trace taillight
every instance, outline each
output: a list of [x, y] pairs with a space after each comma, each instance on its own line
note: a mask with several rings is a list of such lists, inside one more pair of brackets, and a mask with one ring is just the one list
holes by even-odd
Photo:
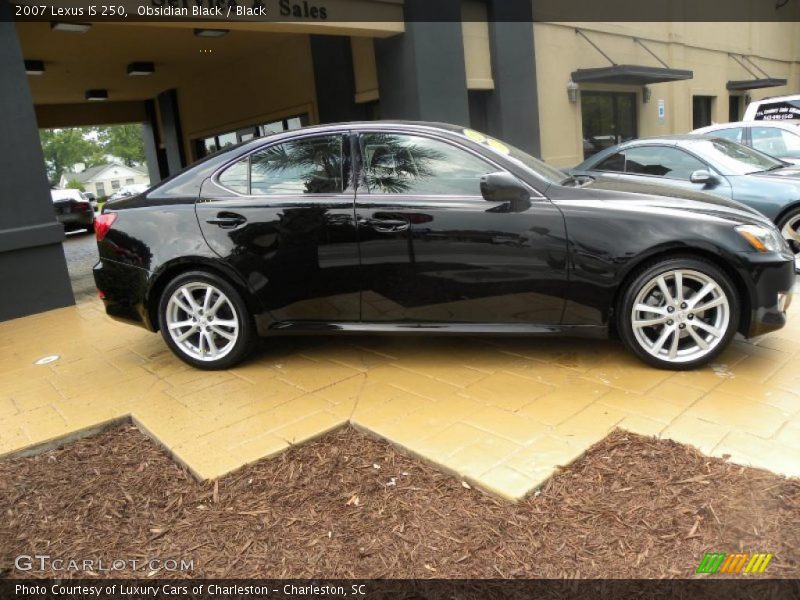
[[103, 240], [117, 218], [117, 213], [109, 212], [96, 216], [94, 223], [94, 227], [97, 241], [99, 242]]
[[76, 208], [80, 211], [87, 211], [91, 210], [91, 204], [87, 202], [77, 202], [76, 204]]

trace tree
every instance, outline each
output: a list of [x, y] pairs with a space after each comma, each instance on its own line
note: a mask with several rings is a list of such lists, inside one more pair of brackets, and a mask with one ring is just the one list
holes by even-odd
[[102, 163], [104, 159], [102, 149], [99, 144], [92, 139], [93, 130], [89, 128], [73, 128], [69, 129], [58, 129], [40, 130], [40, 137], [45, 161], [50, 180], [57, 183], [63, 173], [79, 162], [91, 166]]
[[66, 189], [76, 189], [80, 191], [85, 191], [84, 187], [78, 180], [73, 178], [65, 185]]
[[97, 137], [105, 153], [121, 159], [125, 165], [129, 167], [145, 162], [144, 144], [141, 124], [127, 124], [98, 128]]

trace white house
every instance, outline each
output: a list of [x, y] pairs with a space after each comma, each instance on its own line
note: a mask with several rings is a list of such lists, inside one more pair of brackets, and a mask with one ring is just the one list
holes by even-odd
[[76, 180], [81, 184], [86, 192], [92, 192], [99, 198], [110, 196], [121, 188], [129, 185], [140, 184], [149, 185], [150, 181], [147, 173], [138, 167], [130, 167], [110, 163], [88, 168], [79, 172], [64, 172], [59, 181], [58, 187], [63, 188], [71, 181]]

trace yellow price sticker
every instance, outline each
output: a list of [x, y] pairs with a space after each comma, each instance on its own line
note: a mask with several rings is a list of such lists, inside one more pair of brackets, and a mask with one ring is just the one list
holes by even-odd
[[464, 129], [463, 132], [465, 136], [469, 139], [478, 143], [485, 143], [487, 139], [486, 136], [477, 131], [470, 129]]
[[510, 154], [510, 150], [507, 146], [496, 140], [492, 139], [488, 139], [487, 145], [494, 150], [502, 154], [506, 155]]

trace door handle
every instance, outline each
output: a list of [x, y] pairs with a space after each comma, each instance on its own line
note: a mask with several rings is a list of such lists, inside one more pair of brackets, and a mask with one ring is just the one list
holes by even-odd
[[410, 225], [409, 221], [405, 219], [383, 218], [377, 217], [379, 218], [368, 219], [367, 223], [374, 231], [385, 233], [399, 232], [407, 230]]
[[241, 215], [233, 213], [219, 213], [216, 217], [210, 218], [206, 220], [206, 223], [219, 226], [220, 228], [227, 229], [231, 229], [241, 225], [247, 222], [247, 219]]

